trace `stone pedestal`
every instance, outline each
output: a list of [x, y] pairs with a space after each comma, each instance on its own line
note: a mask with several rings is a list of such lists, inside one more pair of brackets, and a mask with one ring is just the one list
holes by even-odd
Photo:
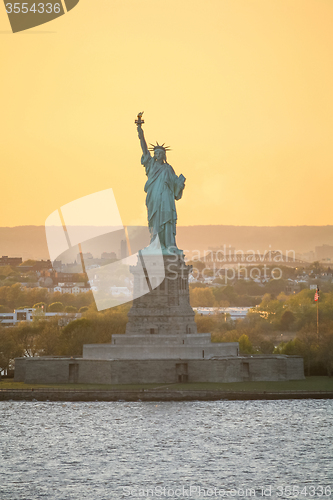
[[[183, 253], [177, 254], [163, 255], [164, 267], [156, 265], [156, 272], [151, 272], [154, 267], [154, 256], [149, 256], [149, 269], [144, 269], [144, 277], [142, 273], [142, 265], [137, 264], [130, 269], [134, 277], [134, 295], [139, 298], [133, 299], [133, 305], [129, 312], [126, 330], [126, 335], [181, 335], [198, 333], [194, 319], [194, 313], [189, 300], [189, 285], [188, 278], [192, 267], [185, 264]], [[140, 296], [140, 290], [147, 290], [147, 284], [150, 292]]]
[[173, 360], [186, 359], [184, 360], [197, 359], [220, 359], [228, 357], [237, 357], [239, 352], [239, 346], [238, 342], [232, 343], [211, 343], [211, 333], [200, 333], [202, 334], [169, 335], [171, 334], [164, 335], [160, 334], [156, 335], [127, 335], [120, 334], [112, 335], [112, 344], [88, 344], [83, 346], [83, 359], [116, 359], [139, 360], [166, 359]]
[[112, 335], [111, 344], [89, 344], [83, 346], [83, 358], [87, 359], [112, 360], [136, 360], [140, 362], [146, 360], [190, 360], [213, 359], [239, 356], [238, 343], [211, 343], [211, 333], [198, 333], [194, 317], [195, 313], [190, 305], [188, 277], [192, 267], [185, 264], [183, 253], [179, 250], [177, 254], [157, 254], [146, 249], [139, 254], [137, 264], [129, 269], [134, 277], [134, 294], [133, 304], [128, 314], [128, 321], [125, 334]]

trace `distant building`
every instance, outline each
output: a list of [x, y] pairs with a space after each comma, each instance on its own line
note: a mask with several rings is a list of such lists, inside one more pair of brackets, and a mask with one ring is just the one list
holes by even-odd
[[333, 263], [333, 246], [325, 244], [320, 246], [315, 247], [315, 252], [316, 260], [321, 261], [332, 261]]
[[52, 264], [50, 260], [42, 260], [40, 261], [36, 261], [36, 262], [29, 265], [20, 265], [20, 270], [23, 274], [24, 273], [32, 271], [36, 272], [40, 272], [44, 270], [51, 270], [52, 268]]
[[67, 293], [71, 294], [86, 293], [90, 291], [92, 291], [91, 290], [90, 286], [80, 286], [73, 284], [70, 286], [66, 285], [62, 286], [59, 284], [53, 288], [48, 288], [49, 293], [51, 293], [58, 292], [63, 294]]
[[291, 282], [286, 286], [285, 291], [285, 293], [288, 295], [292, 294], [296, 294], [300, 292], [301, 290], [301, 286], [299, 283], [295, 282]]
[[301, 261], [309, 262], [309, 263], [314, 261], [316, 260], [314, 251], [308, 251], [310, 252], [300, 253], [295, 253], [295, 259]]
[[42, 260], [37, 262], [33, 265], [33, 270], [35, 271], [39, 271], [45, 269], [52, 269], [52, 264], [50, 260], [45, 260], [47, 261]]
[[120, 249], [120, 258], [123, 259], [127, 257], [128, 257], [128, 249], [126, 240], [121, 240]]
[[115, 252], [103, 252], [101, 255], [101, 259], [106, 260], [116, 260], [117, 258], [117, 257]]
[[[87, 253], [82, 253], [82, 258], [83, 256], [84, 261], [85, 261], [89, 259], [93, 259], [94, 258], [92, 254], [89, 252], [85, 252]], [[76, 262], [81, 262], [81, 254], [79, 253], [78, 253], [76, 258]]]
[[[55, 286], [62, 286], [67, 283], [69, 288], [75, 285], [82, 286], [87, 279], [86, 275], [83, 273], [66, 273], [60, 272], [53, 270], [42, 270], [39, 274], [41, 283], [43, 278], [45, 283], [47, 283], [47, 278], [50, 278]], [[78, 283], [78, 279], [81, 283]]]
[[49, 319], [53, 317], [59, 317], [59, 321], [61, 319], [62, 325], [67, 323], [82, 316], [81, 313], [48, 312], [44, 313], [37, 312], [37, 310], [33, 308], [27, 308], [23, 309], [18, 309], [11, 313], [0, 313], [0, 324], [3, 326], [14, 326], [22, 321], [27, 322], [32, 322], [34, 317], [35, 316], [42, 317], [46, 319]]
[[22, 264], [22, 257], [17, 258], [13, 257], [3, 256], [0, 259], [0, 266], [7, 266], [16, 267]]

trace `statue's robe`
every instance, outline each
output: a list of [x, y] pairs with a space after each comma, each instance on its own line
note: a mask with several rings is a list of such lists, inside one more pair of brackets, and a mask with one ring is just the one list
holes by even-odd
[[160, 164], [156, 162], [149, 152], [142, 156], [141, 162], [145, 167], [146, 174], [148, 179], [145, 185], [144, 189], [147, 194], [146, 199], [146, 204], [148, 212], [148, 219], [152, 242], [158, 233], [161, 245], [163, 248], [176, 247], [175, 239], [176, 231], [177, 214], [175, 204], [175, 200], [181, 199], [184, 187], [184, 179], [182, 176], [178, 177], [171, 166], [167, 163]]

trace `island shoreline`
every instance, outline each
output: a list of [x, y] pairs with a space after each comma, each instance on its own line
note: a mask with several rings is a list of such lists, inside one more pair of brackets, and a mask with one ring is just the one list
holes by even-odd
[[239, 401], [264, 400], [317, 399], [333, 399], [333, 391], [294, 391], [272, 392], [249, 392], [245, 391], [237, 392], [233, 391], [187, 390], [166, 390], [162, 391], [158, 390], [143, 389], [134, 391], [127, 390], [107, 390], [43, 389], [0, 389], [0, 401], [25, 401], [58, 402], [135, 402], [200, 401]]

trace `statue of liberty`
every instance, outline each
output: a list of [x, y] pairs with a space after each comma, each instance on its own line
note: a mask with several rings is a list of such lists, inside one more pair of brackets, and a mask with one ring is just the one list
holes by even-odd
[[[141, 160], [142, 165], [144, 165], [146, 174], [148, 178], [145, 185], [144, 189], [147, 194], [146, 199], [146, 203], [148, 214], [148, 222], [152, 243], [158, 234], [162, 250], [173, 253], [177, 251], [175, 239], [176, 231], [177, 215], [175, 201], [181, 199], [185, 184], [185, 178], [182, 174], [178, 177], [175, 173], [173, 168], [167, 163], [166, 156], [167, 146], [157, 144], [148, 149], [142, 126], [143, 122], [142, 117], [143, 113], [139, 113], [136, 122], [139, 137], [143, 154]], [[154, 152], [154, 156], [152, 157], [149, 149]]]

